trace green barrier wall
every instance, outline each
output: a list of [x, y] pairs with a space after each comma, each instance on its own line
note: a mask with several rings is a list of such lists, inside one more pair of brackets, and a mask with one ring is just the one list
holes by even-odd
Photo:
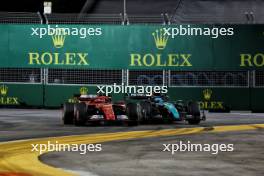
[[[71, 35], [45, 35], [41, 37], [33, 33], [40, 33], [41, 30], [52, 28], [57, 29], [58, 26], [52, 25], [0, 25], [0, 49], [1, 57], [0, 68], [40, 68], [101, 69], [173, 70], [178, 71], [214, 71], [263, 70], [264, 64], [264, 25], [242, 25], [216, 26], [219, 28], [232, 29], [234, 35], [219, 36], [214, 38], [215, 26], [211, 25], [186, 25], [182, 26], [178, 25], [167, 26], [135, 25], [128, 26], [106, 25], [59, 25], [71, 31]], [[206, 99], [204, 91], [207, 87], [199, 88], [192, 88], [170, 87], [169, 94], [173, 100], [180, 99], [187, 100], [192, 99], [209, 104], [211, 106], [223, 104], [227, 105], [233, 109], [243, 109], [264, 110], [264, 108], [261, 102], [264, 97], [263, 88], [253, 88], [251, 84], [249, 88], [208, 88], [212, 91], [210, 97]], [[3, 106], [6, 96], [17, 97], [21, 105], [54, 107], [59, 106], [65, 101], [71, 99], [73, 93], [79, 93], [80, 86], [49, 85], [45, 82], [38, 84], [9, 84], [3, 83], [2, 86], [8, 86], [8, 94], [3, 91], [0, 96]], [[174, 38], [165, 31], [170, 29], [171, 35], [173, 30], [182, 28], [200, 28], [204, 31], [208, 31], [211, 35], [198, 36], [194, 35], [176, 36]], [[91, 93], [95, 93], [95, 87], [87, 86]], [[121, 99], [123, 95], [113, 95], [115, 100]], [[82, 35], [84, 30], [86, 37]]]
[[175, 100], [179, 99], [188, 100], [196, 100], [202, 103], [200, 105], [206, 109], [221, 109], [221, 106], [226, 107], [224, 106], [229, 106], [231, 109], [236, 110], [240, 110], [251, 109], [250, 94], [250, 90], [246, 88], [211, 88], [212, 92], [212, 93], [209, 99], [205, 99], [204, 92], [205, 88], [170, 88], [169, 90], [169, 94], [170, 96], [175, 98]]
[[[216, 38], [211, 38], [216, 35], [207, 36], [209, 35], [198, 36], [190, 35], [172, 37], [165, 32], [165, 29], [181, 28], [179, 25], [171, 26], [101, 26], [75, 25], [59, 26], [72, 30], [81, 31], [81, 29], [96, 31], [98, 28], [98, 34], [94, 32], [85, 38], [80, 38], [82, 35], [77, 36], [73, 35], [54, 36], [48, 35], [41, 36], [33, 34], [34, 29], [47, 29], [52, 28], [56, 29], [54, 24], [50, 26], [44, 25], [0, 25], [0, 52], [2, 53], [0, 67], [23, 67], [64, 68], [112, 68], [133, 69], [159, 69], [182, 70], [203, 70], [222, 69], [226, 70], [243, 69], [255, 69], [264, 66], [263, 58], [264, 26], [260, 25], [218, 26], [218, 30], [232, 28], [234, 35], [219, 36]], [[211, 30], [215, 27], [211, 25], [196, 26], [196, 24], [189, 27]], [[252, 59], [246, 60], [248, 55], [252, 55]], [[241, 55], [244, 55], [244, 60], [241, 64]]]
[[[45, 106], [50, 107], [54, 107], [59, 106], [64, 102], [74, 102], [74, 94], [79, 94], [81, 86], [68, 86], [54, 85], [56, 86], [48, 85], [50, 86], [45, 86]], [[123, 99], [125, 97], [121, 94], [113, 94], [115, 95], [111, 95], [113, 101], [118, 101]], [[88, 88], [88, 92], [92, 94], [96, 94], [96, 87], [94, 86], [86, 86], [84, 87]]]
[[264, 89], [262, 88], [254, 88], [256, 89], [251, 89], [251, 93], [250, 96], [251, 94], [250, 101], [251, 105], [251, 109], [255, 111], [259, 111], [263, 112], [264, 110], [263, 99], [264, 101]]
[[[205, 99], [203, 90], [207, 90], [204, 88], [169, 88], [169, 95], [172, 101], [181, 100], [187, 101], [190, 100], [195, 100], [200, 102], [201, 106], [207, 109], [213, 109], [215, 110], [223, 108], [227, 106], [234, 110], [247, 110], [251, 109], [256, 110], [262, 110], [264, 106], [255, 102], [259, 102], [259, 96], [263, 96], [263, 92], [258, 92], [252, 91], [254, 93], [253, 97], [250, 92], [251, 90], [246, 88], [212, 88], [212, 93], [209, 99]], [[80, 86], [46, 86], [45, 95], [45, 106], [57, 106], [62, 104], [62, 102], [72, 101], [73, 97], [72, 95], [80, 92]], [[113, 94], [112, 97], [114, 101], [122, 100], [125, 96], [121, 94]], [[96, 94], [96, 87], [86, 86], [91, 94]]]
[[[206, 109], [218, 109], [222, 106], [227, 106], [234, 110], [248, 110], [263, 111], [263, 104], [261, 103], [264, 98], [263, 88], [257, 88], [253, 89], [249, 88], [209, 88], [213, 91], [209, 99], [205, 99], [204, 90], [207, 90], [204, 88], [168, 88], [169, 93], [168, 94], [171, 98], [171, 100], [196, 100], [202, 103], [200, 105]], [[74, 100], [73, 95], [80, 93], [80, 88], [83, 86], [74, 86], [52, 85], [47, 85], [45, 86], [41, 85], [19, 84], [5, 84], [8, 88], [7, 94], [0, 96], [0, 101], [1, 105], [22, 106], [34, 106], [59, 107], [64, 102], [69, 102]], [[112, 95], [114, 101], [122, 100], [124, 96], [121, 93]], [[94, 94], [96, 93], [96, 86], [85, 86], [89, 89], [89, 93]]]
[[1, 85], [0, 96], [0, 105], [9, 106], [35, 106], [40, 107], [44, 105], [44, 92], [43, 85], [39, 84], [38, 85], [26, 84], [3, 84]]

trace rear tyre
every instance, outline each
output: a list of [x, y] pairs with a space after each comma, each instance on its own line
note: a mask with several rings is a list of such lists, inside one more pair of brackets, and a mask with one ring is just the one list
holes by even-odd
[[201, 120], [200, 115], [201, 117], [199, 105], [197, 102], [189, 102], [188, 105], [188, 114], [192, 115], [193, 117], [193, 119], [189, 119], [188, 122], [191, 125], [195, 125], [199, 124]]
[[199, 104], [196, 102], [189, 102], [188, 105], [188, 113], [194, 116], [200, 116], [200, 111]]
[[141, 102], [140, 104], [141, 108], [142, 118], [145, 122], [146, 121], [150, 120], [151, 116], [151, 104], [148, 102]]
[[62, 114], [62, 118], [63, 124], [67, 125], [68, 124], [73, 124], [74, 112], [74, 104], [70, 103], [64, 103], [63, 105]]
[[126, 109], [127, 115], [129, 118], [128, 126], [134, 126], [138, 125], [139, 121], [139, 116], [138, 111], [139, 113], [138, 105], [134, 103], [129, 103], [128, 105], [127, 103]]
[[198, 125], [200, 122], [201, 121], [200, 118], [196, 118], [188, 120], [188, 123], [191, 125]]
[[80, 126], [85, 125], [87, 112], [86, 105], [85, 103], [77, 103], [79, 104], [75, 104], [74, 109], [74, 118], [73, 122], [75, 126]]

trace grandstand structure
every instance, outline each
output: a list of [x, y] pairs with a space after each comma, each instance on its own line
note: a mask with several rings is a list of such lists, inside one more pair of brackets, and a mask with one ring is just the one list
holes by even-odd
[[[61, 13], [43, 14], [39, 12], [0, 12], [0, 23], [23, 23], [34, 24], [38, 23], [61, 24], [123, 24], [127, 25], [132, 24], [207, 24], [264, 24], [264, 13], [263, 9], [264, 5], [264, 1], [260, 0], [177, 0], [175, 1], [156, 1], [158, 2], [149, 1], [145, 4], [141, 4], [136, 1], [132, 1], [128, 3], [127, 10], [123, 11], [122, 7], [118, 7], [123, 3], [119, 1], [110, 2], [113, 5], [108, 8], [105, 7], [109, 2], [104, 6], [98, 8], [98, 10], [93, 13], [86, 13], [84, 10], [79, 13]], [[112, 6], [118, 10], [111, 10]], [[147, 13], [149, 9], [150, 13]]]

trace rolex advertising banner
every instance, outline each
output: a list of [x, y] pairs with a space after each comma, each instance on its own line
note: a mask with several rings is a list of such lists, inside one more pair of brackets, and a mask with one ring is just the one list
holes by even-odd
[[100, 25], [96, 26], [92, 25], [0, 25], [0, 46], [1, 58], [0, 67], [61, 68], [80, 68], [87, 69], [91, 68], [108, 69], [155, 69], [184, 70], [226, 70], [249, 69], [262, 69], [264, 66], [264, 25], [233, 25], [227, 26], [199, 25], [176, 25], [164, 26], [160, 25], [146, 26], [140, 25], [123, 26], [111, 25]]

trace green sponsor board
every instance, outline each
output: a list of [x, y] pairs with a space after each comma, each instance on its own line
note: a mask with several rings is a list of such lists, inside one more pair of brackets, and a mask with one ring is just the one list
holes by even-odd
[[177, 100], [181, 99], [187, 101], [194, 100], [199, 102], [200, 106], [202, 109], [211, 110], [223, 110], [227, 108], [229, 108], [233, 110], [244, 110], [253, 109], [255, 108], [251, 106], [251, 101], [250, 89], [246, 88], [193, 88], [189, 87], [191, 88], [169, 88], [168, 90], [169, 94], [172, 99]]
[[[216, 71], [225, 70], [230, 71], [264, 69], [264, 25], [221, 25], [217, 26], [209, 25], [184, 25], [185, 29], [189, 30], [193, 29], [198, 30], [201, 28], [203, 32], [201, 36], [196, 35], [172, 36], [173, 32], [179, 32], [181, 25], [164, 26], [158, 25], [133, 25], [129, 26], [111, 25], [60, 25], [59, 28], [64, 28], [71, 31], [71, 35], [44, 35], [40, 37], [41, 33], [49, 28], [58, 29], [57, 25], [0, 25], [0, 47], [1, 57], [0, 68], [38, 68], [105, 69], [168, 70], [205, 71]], [[14, 84], [0, 83], [0, 106], [19, 106], [23, 105], [34, 106], [58, 107], [64, 102], [75, 102], [73, 94], [85, 92], [96, 94], [96, 86], [58, 85], [36, 84]], [[226, 88], [206, 87], [202, 88], [194, 87], [190, 88], [176, 87], [169, 87], [168, 93], [172, 100], [195, 100], [200, 102], [200, 106], [205, 109], [220, 109], [227, 104], [231, 109], [240, 110], [250, 109], [257, 110], [264, 110], [261, 102], [264, 97], [263, 88], [255, 88], [251, 87], [239, 88]], [[123, 94], [114, 94], [112, 100], [117, 101], [123, 99]], [[231, 27], [233, 35], [229, 35]], [[221, 37], [220, 33], [226, 34]]]
[[[224, 110], [227, 108], [234, 110], [247, 110], [251, 109], [256, 110], [263, 110], [263, 106], [262, 108], [260, 103], [256, 103], [260, 101], [256, 96], [251, 96], [250, 89], [246, 88], [234, 88], [230, 89], [224, 88], [168, 88], [168, 95], [171, 101], [183, 100], [187, 102], [191, 100], [198, 101], [202, 109], [209, 110]], [[45, 106], [49, 107], [53, 107], [60, 106], [64, 102], [69, 102], [73, 103], [78, 101], [72, 96], [75, 94], [82, 94], [83, 89], [88, 90], [84, 94], [88, 93], [89, 94], [96, 94], [96, 86], [61, 86], [57, 85], [55, 86], [46, 86], [45, 91]], [[111, 94], [113, 101], [117, 101], [124, 100], [124, 94]], [[259, 93], [259, 97], [263, 95], [263, 93]]]
[[[142, 26], [134, 25], [128, 26], [106, 25], [95, 26], [91, 25], [60, 25], [59, 28], [65, 28], [72, 35], [47, 35], [49, 27], [56, 30], [59, 26], [51, 25], [0, 25], [0, 46], [1, 58], [0, 67], [31, 67], [60, 68], [82, 68], [87, 69], [91, 68], [110, 69], [159, 69], [182, 70], [210, 70], [214, 69], [221, 70], [252, 69], [262, 69], [264, 66], [264, 25], [217, 26], [217, 30], [212, 30], [216, 28], [214, 25], [190, 25], [181, 26], [177, 25], [165, 26]], [[173, 35], [183, 27], [187, 30], [196, 29], [188, 35]], [[203, 30], [202, 36], [195, 35], [199, 28]], [[46, 31], [46, 35], [40, 36], [40, 31]], [[233, 33], [224, 31], [220, 29], [230, 30], [231, 28]]]
[[[233, 110], [247, 110], [264, 111], [263, 107], [262, 102], [264, 98], [263, 88], [194, 88], [175, 88], [168, 88], [168, 94], [171, 101], [182, 100], [186, 101], [193, 100], [198, 101], [202, 109], [213, 110], [221, 110], [227, 107]], [[97, 86], [84, 86], [86, 85], [78, 86], [52, 85], [46, 85], [46, 86], [39, 84], [35, 85], [29, 84], [12, 84], [0, 83], [0, 106], [36, 106], [55, 107], [59, 107], [65, 102], [69, 102], [73, 103], [78, 101], [74, 98], [74, 94], [96, 94]], [[113, 101], [117, 101], [124, 100], [124, 94], [112, 94]]]
[[43, 85], [39, 84], [34, 85], [30, 84], [16, 84], [0, 83], [0, 106], [43, 106], [44, 104]]
[[[98, 91], [96, 86], [83, 86], [85, 85], [79, 86], [72, 86], [54, 85], [47, 85], [45, 88], [45, 106], [48, 107], [58, 107], [62, 105], [65, 102], [73, 103], [78, 102], [78, 99], [73, 95], [80, 94], [96, 94], [97, 92]], [[122, 94], [111, 94], [113, 102], [118, 101], [119, 101], [124, 99], [124, 95]]]

